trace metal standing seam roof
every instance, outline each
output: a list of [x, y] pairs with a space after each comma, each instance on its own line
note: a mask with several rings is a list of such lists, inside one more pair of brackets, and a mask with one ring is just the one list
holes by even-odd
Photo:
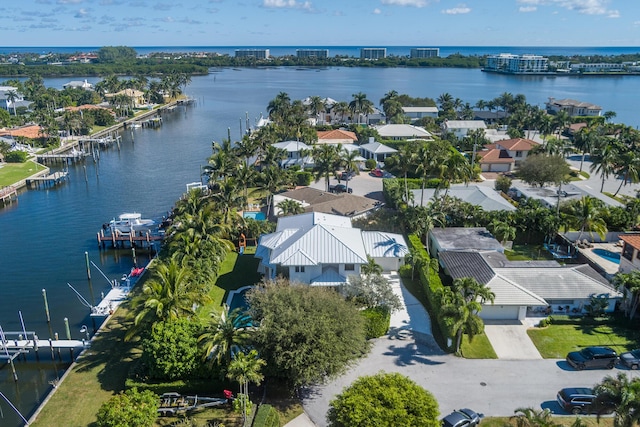
[[444, 122], [447, 129], [473, 129], [480, 128], [485, 129], [487, 124], [482, 120], [449, 120]]
[[[491, 188], [474, 185], [466, 186], [451, 186], [446, 195], [479, 206], [486, 211], [495, 211], [500, 210], [515, 211], [516, 208]], [[425, 189], [423, 204], [428, 203], [435, 193], [435, 189]], [[414, 205], [419, 203], [421, 190], [411, 190], [414, 196]], [[444, 191], [440, 190], [438, 194], [443, 195]]]
[[[308, 230], [295, 235], [295, 239], [289, 239], [281, 245], [272, 250], [270, 264], [295, 265], [337, 264], [344, 263], [364, 264], [368, 262], [361, 235], [360, 229], [331, 226], [324, 224], [319, 224]], [[293, 257], [293, 255], [303, 250], [306, 257], [299, 256]], [[296, 263], [306, 261], [304, 264]]]
[[374, 154], [388, 154], [395, 153], [398, 151], [395, 149], [387, 146], [379, 142], [373, 142], [365, 144], [360, 146], [360, 149], [367, 151]]
[[286, 150], [288, 152], [297, 152], [303, 150], [310, 150], [310, 147], [303, 142], [299, 141], [283, 141], [285, 142], [280, 142], [272, 144], [273, 147]]
[[339, 286], [345, 284], [348, 280], [343, 276], [341, 276], [335, 268], [325, 268], [320, 276], [313, 279], [310, 284], [314, 286]]
[[276, 227], [276, 231], [281, 231], [287, 229], [309, 229], [315, 225], [322, 224], [348, 228], [352, 228], [351, 219], [347, 217], [316, 212], [311, 212], [303, 214], [284, 217], [279, 218]]
[[621, 297], [622, 295], [610, 286], [604, 284], [581, 272], [574, 267], [554, 268], [537, 268], [495, 268], [494, 271], [500, 276], [514, 283], [516, 283], [539, 296], [546, 299], [586, 299], [593, 295], [608, 294], [612, 297]]
[[409, 252], [406, 241], [402, 235], [393, 233], [389, 233], [378, 231], [362, 231], [362, 238], [366, 254], [374, 258], [391, 257], [401, 258], [407, 255]]
[[385, 125], [377, 126], [376, 129], [380, 136], [385, 137], [432, 137], [431, 133], [425, 130], [424, 128], [412, 125], [406, 124], [387, 124]]

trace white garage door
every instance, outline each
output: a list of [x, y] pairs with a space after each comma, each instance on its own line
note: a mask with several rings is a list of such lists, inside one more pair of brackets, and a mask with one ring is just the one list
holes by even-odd
[[481, 318], [488, 320], [518, 320], [519, 306], [505, 306], [489, 305], [485, 305], [482, 310], [479, 314]]

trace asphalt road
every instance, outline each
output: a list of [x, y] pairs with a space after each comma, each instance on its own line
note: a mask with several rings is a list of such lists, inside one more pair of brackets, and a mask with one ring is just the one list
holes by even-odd
[[592, 386], [608, 375], [616, 375], [620, 372], [636, 377], [640, 377], [640, 372], [624, 369], [575, 371], [563, 360], [544, 359], [540, 360], [479, 360], [465, 359], [443, 354], [430, 340], [425, 341], [428, 345], [417, 344], [407, 335], [398, 337], [384, 337], [376, 340], [370, 354], [341, 377], [324, 385], [306, 390], [303, 400], [304, 409], [317, 426], [327, 426], [325, 415], [329, 407], [329, 402], [347, 386], [360, 376], [374, 374], [381, 371], [401, 373], [433, 393], [439, 403], [441, 415], [445, 415], [453, 410], [463, 407], [468, 407], [489, 416], [512, 416], [515, 409], [523, 407], [548, 408], [554, 413], [565, 415], [555, 401], [556, 393], [562, 388], [576, 386]]

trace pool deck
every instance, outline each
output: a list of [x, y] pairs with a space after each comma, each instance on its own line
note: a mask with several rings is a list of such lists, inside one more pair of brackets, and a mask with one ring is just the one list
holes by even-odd
[[594, 249], [601, 249], [609, 251], [615, 253], [621, 254], [622, 250], [622, 247], [618, 246], [614, 243], [593, 243], [591, 248], [579, 249], [580, 253], [582, 254], [591, 261], [598, 265], [605, 271], [608, 276], [612, 276], [616, 274], [619, 268], [619, 264], [607, 260], [593, 252]]

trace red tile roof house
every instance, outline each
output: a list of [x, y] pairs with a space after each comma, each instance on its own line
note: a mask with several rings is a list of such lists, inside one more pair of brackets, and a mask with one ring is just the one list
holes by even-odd
[[482, 172], [507, 172], [511, 171], [519, 165], [527, 156], [530, 151], [539, 144], [531, 140], [520, 138], [504, 140], [485, 146], [485, 150], [478, 152], [478, 154], [481, 158], [479, 162], [480, 163]]
[[358, 141], [357, 135], [353, 132], [339, 129], [324, 131], [317, 131], [318, 139], [318, 144], [351, 144]]

